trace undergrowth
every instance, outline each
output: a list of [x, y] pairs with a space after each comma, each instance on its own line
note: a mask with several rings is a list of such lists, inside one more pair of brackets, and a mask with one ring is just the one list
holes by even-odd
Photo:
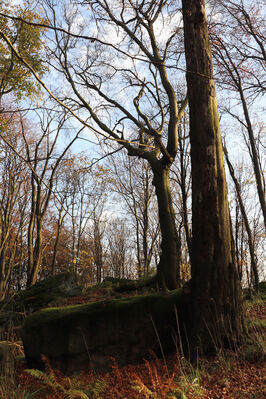
[[[199, 358], [197, 363], [193, 365], [184, 358], [182, 352], [161, 360], [151, 353], [151, 358], [138, 365], [129, 365], [119, 369], [115, 359], [110, 358], [110, 372], [103, 374], [95, 373], [91, 370], [85, 370], [70, 377], [65, 376], [52, 368], [47, 358], [43, 355], [43, 360], [45, 367], [44, 371], [32, 369], [28, 370], [21, 368], [19, 375], [19, 387], [14, 391], [9, 391], [6, 383], [6, 388], [0, 387], [0, 399], [137, 399], [217, 399], [221, 398], [228, 399], [260, 399], [264, 398], [263, 382], [265, 354], [265, 325], [263, 321], [265, 302], [260, 298], [253, 298], [253, 300], [245, 304], [249, 316], [248, 327], [249, 335], [239, 348], [233, 348], [229, 350], [221, 349], [216, 356]], [[21, 343], [14, 342], [14, 351], [15, 355], [21, 355]]]

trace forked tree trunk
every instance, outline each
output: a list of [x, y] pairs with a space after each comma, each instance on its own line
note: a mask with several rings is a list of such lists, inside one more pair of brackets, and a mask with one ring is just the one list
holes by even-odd
[[179, 254], [179, 241], [175, 221], [175, 215], [172, 202], [172, 196], [169, 183], [169, 165], [165, 165], [162, 161], [157, 160], [151, 163], [153, 174], [153, 182], [157, 199], [160, 225], [162, 238], [161, 247], [161, 254], [159, 263], [157, 266], [159, 288], [163, 290], [167, 289], [172, 290], [176, 288], [179, 284], [179, 267], [180, 263]]
[[240, 284], [236, 267], [232, 239], [222, 147], [219, 125], [219, 120], [213, 73], [211, 48], [209, 42], [204, 0], [183, 0], [183, 10], [188, 93], [190, 114], [190, 129], [192, 176], [192, 274], [191, 289], [192, 307], [187, 323], [187, 332], [192, 354], [200, 349], [206, 352], [213, 347], [223, 345], [225, 339], [234, 340], [240, 336], [242, 325], [240, 297]]

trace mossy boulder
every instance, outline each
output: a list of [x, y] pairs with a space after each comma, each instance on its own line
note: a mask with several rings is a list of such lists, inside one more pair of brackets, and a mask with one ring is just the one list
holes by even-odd
[[63, 305], [65, 301], [65, 298], [73, 296], [80, 295], [82, 291], [80, 279], [76, 273], [72, 272], [67, 272], [52, 276], [40, 281], [28, 289], [22, 291], [12, 297], [12, 299], [6, 301], [7, 305], [4, 309], [9, 310], [11, 306], [13, 311], [34, 311], [49, 306]]
[[127, 279], [119, 278], [108, 277], [106, 278], [105, 278], [102, 284], [104, 286], [106, 285], [112, 288], [114, 292], [115, 291], [137, 291], [138, 289], [138, 280]]
[[144, 277], [137, 280], [121, 278], [106, 277], [102, 282], [92, 287], [88, 288], [88, 293], [92, 290], [99, 289], [104, 288], [102, 289], [107, 289], [111, 292], [127, 292], [134, 291], [137, 293], [141, 293], [155, 291], [156, 287], [156, 276], [148, 277]]
[[23, 341], [28, 367], [33, 368], [43, 368], [41, 357], [42, 354], [48, 357], [52, 366], [66, 374], [71, 374], [82, 369], [90, 367], [97, 370], [103, 370], [107, 368], [110, 361], [109, 356], [114, 357], [119, 365], [137, 362], [148, 356], [150, 349], [159, 355], [161, 355], [161, 344], [165, 353], [174, 348], [177, 328], [176, 309], [181, 321], [187, 306], [182, 290], [177, 290], [167, 294], [160, 294], [142, 295], [118, 300], [104, 301], [90, 304], [70, 306], [62, 308], [51, 308], [38, 311], [27, 318], [23, 327]]

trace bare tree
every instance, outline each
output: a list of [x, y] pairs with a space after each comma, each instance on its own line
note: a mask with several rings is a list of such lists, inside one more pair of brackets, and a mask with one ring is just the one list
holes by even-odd
[[259, 154], [259, 148], [261, 143], [255, 132], [254, 121], [252, 121], [252, 104], [259, 96], [265, 92], [265, 25], [263, 19], [263, 6], [261, 3], [256, 5], [246, 4], [241, 0], [229, 1], [219, 0], [220, 11], [223, 16], [223, 22], [211, 28], [212, 43], [214, 48], [214, 54], [215, 60], [218, 65], [219, 75], [218, 81], [221, 86], [231, 91], [231, 95], [236, 92], [242, 108], [243, 116], [240, 115], [228, 106], [225, 108], [227, 112], [240, 123], [245, 133], [245, 140], [248, 147], [256, 180], [257, 190], [264, 220], [264, 225], [266, 229], [266, 217], [265, 184], [264, 175]]
[[[62, 96], [59, 102], [101, 138], [115, 141], [126, 149], [129, 156], [135, 156], [145, 159], [149, 164], [153, 173], [153, 182], [157, 198], [162, 239], [160, 260], [158, 266], [158, 282], [160, 287], [172, 289], [177, 287], [179, 277], [177, 272], [179, 263], [178, 240], [169, 182], [169, 171], [178, 150], [178, 124], [186, 105], [186, 100], [177, 102], [175, 79], [171, 79], [171, 69], [178, 67], [174, 41], [180, 30], [181, 22], [178, 18], [180, 11], [174, 2], [168, 4], [160, 0], [143, 3], [127, 1], [117, 4], [105, 0], [92, 2], [82, 1], [59, 10], [53, 6], [53, 1], [44, 1], [50, 34], [54, 33], [54, 37], [48, 45], [50, 66], [63, 75], [69, 91], [66, 97]], [[40, 80], [32, 67], [18, 53], [6, 35], [2, 33], [3, 37], [21, 61], [27, 64], [39, 82]], [[108, 39], [111, 35], [117, 37], [117, 45]], [[160, 33], [167, 28], [167, 34], [164, 38]], [[78, 16], [85, 22], [76, 24]], [[74, 51], [78, 47], [83, 51]], [[184, 51], [181, 47], [180, 54]]]
[[[189, 198], [191, 198], [191, 168], [189, 136], [189, 122], [187, 113], [185, 112], [178, 129], [179, 140], [178, 149], [179, 149], [176, 162], [172, 171], [171, 181], [172, 180], [180, 187], [175, 194], [176, 198], [176, 205], [179, 210], [177, 211], [181, 216], [181, 223], [180, 227], [184, 228], [186, 243], [181, 244], [185, 253], [188, 252], [189, 262], [190, 263], [192, 256], [192, 247], [191, 224], [191, 208]], [[186, 262], [186, 255], [184, 255], [184, 265]]]
[[128, 227], [123, 219], [114, 219], [109, 223], [108, 246], [109, 268], [109, 272], [108, 274], [115, 278], [131, 278], [134, 274], [134, 270], [132, 274], [130, 264], [131, 258], [130, 253], [132, 252], [130, 242], [131, 241], [127, 239], [130, 233]]
[[26, 123], [21, 118], [21, 132], [23, 137], [25, 150], [25, 158], [27, 163], [30, 167], [31, 173], [31, 203], [30, 218], [28, 228], [28, 269], [27, 286], [33, 285], [36, 281], [41, 262], [43, 249], [43, 237], [42, 232], [43, 222], [53, 193], [54, 179], [56, 171], [61, 161], [71, 146], [78, 136], [79, 131], [58, 156], [57, 154], [56, 143], [66, 121], [65, 115], [56, 123], [53, 113], [39, 115], [40, 127], [41, 131], [39, 135], [29, 135]]
[[156, 206], [152, 184], [152, 175], [151, 170], [148, 164], [142, 160], [131, 159], [122, 155], [120, 157], [113, 158], [112, 165], [114, 172], [113, 183], [111, 187], [118, 194], [118, 198], [121, 198], [124, 204], [126, 215], [135, 232], [136, 252], [138, 275], [139, 277], [149, 272], [151, 263], [154, 256], [155, 247], [155, 243], [158, 238], [159, 226]]
[[[5, 118], [1, 117], [1, 135], [6, 141], [1, 140], [0, 155], [0, 168], [1, 172], [0, 187], [0, 280], [0, 298], [3, 299], [7, 293], [11, 277], [19, 257], [18, 253], [22, 254], [20, 245], [23, 227], [27, 219], [26, 213], [27, 209], [27, 192], [28, 186], [27, 171], [25, 165], [15, 153], [14, 149], [23, 154], [23, 144], [20, 135], [18, 118], [11, 114], [6, 114]], [[23, 261], [22, 256], [19, 261]]]
[[241, 192], [241, 188], [239, 183], [235, 175], [234, 169], [232, 164], [230, 161], [227, 149], [225, 145], [223, 146], [226, 161], [232, 179], [234, 183], [237, 196], [240, 208], [244, 223], [246, 231], [248, 238], [249, 252], [251, 264], [251, 268], [254, 281], [254, 287], [256, 291], [258, 291], [259, 285], [259, 281], [258, 268], [255, 253], [253, 237], [245, 207], [242, 197]]

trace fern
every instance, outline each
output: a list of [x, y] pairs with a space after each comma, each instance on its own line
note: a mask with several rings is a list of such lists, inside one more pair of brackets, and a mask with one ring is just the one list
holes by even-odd
[[100, 395], [104, 393], [105, 392], [108, 385], [104, 378], [98, 378], [97, 380], [92, 383], [91, 383], [89, 388], [85, 390], [87, 394], [90, 398], [93, 394], [94, 397], [98, 399], [102, 399]]
[[[39, 380], [47, 387], [51, 389], [56, 393], [61, 393], [65, 399], [89, 399], [89, 397], [82, 391], [71, 386], [71, 380], [66, 377], [62, 378], [62, 382], [59, 382], [55, 372], [51, 366], [48, 359], [42, 354], [42, 359], [44, 363], [45, 367], [45, 372], [39, 370], [33, 369], [28, 369], [24, 371], [28, 373], [35, 378]], [[65, 389], [64, 383], [69, 386]]]
[[33, 399], [37, 396], [34, 396], [41, 390], [38, 390], [34, 392], [28, 392], [25, 390], [21, 390], [19, 386], [16, 390], [8, 391], [4, 390], [3, 387], [0, 387], [0, 399]]
[[145, 399], [158, 399], [156, 394], [156, 397], [154, 393], [154, 392], [151, 391], [143, 382], [139, 376], [135, 376], [135, 379], [133, 384], [132, 385], [132, 389], [133, 389], [139, 393], [141, 393], [144, 395]]
[[134, 378], [133, 379], [132, 389], [144, 395], [145, 399], [187, 399], [184, 393], [177, 385], [175, 381], [176, 375], [177, 374], [175, 368], [170, 375], [166, 367], [161, 368], [157, 358], [152, 363], [145, 360], [145, 365], [148, 373], [149, 379], [148, 383], [145, 383], [141, 378], [141, 377], [134, 373], [130, 376]]

